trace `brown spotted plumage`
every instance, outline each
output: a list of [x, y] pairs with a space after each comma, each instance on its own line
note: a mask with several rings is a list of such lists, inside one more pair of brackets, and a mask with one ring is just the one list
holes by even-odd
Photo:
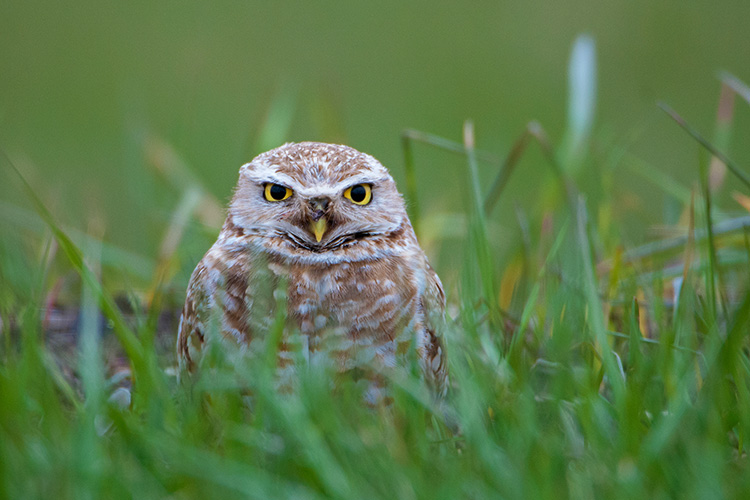
[[[182, 366], [192, 371], [199, 362], [200, 354], [212, 328], [252, 352], [254, 345], [262, 343], [275, 317], [274, 306], [281, 289], [290, 326], [281, 342], [278, 365], [280, 377], [294, 376], [299, 352], [310, 362], [328, 362], [336, 371], [361, 370], [375, 374], [408, 366], [408, 356], [415, 351], [424, 377], [437, 394], [443, 395], [447, 386], [446, 361], [440, 332], [444, 317], [445, 297], [439, 279], [420, 248], [393, 179], [375, 158], [345, 146], [309, 142], [285, 145], [261, 155], [241, 168], [239, 181], [220, 236], [195, 269], [189, 284], [178, 336], [177, 349]], [[297, 347], [290, 346], [292, 329], [297, 337]]]

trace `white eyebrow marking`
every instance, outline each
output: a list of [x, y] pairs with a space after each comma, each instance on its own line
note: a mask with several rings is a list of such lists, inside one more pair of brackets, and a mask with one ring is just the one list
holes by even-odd
[[269, 182], [281, 184], [290, 187], [297, 184], [297, 181], [293, 178], [285, 174], [278, 172], [276, 165], [270, 165], [247, 164], [243, 166], [243, 174], [249, 179], [258, 182]]
[[332, 182], [323, 178], [312, 182], [308, 178], [308, 187], [302, 187], [298, 179], [278, 171], [280, 166], [276, 164], [258, 163], [249, 163], [242, 166], [243, 175], [252, 181], [259, 183], [276, 183], [289, 187], [302, 196], [324, 195], [335, 196], [352, 186], [359, 184], [376, 184], [389, 178], [388, 174], [383, 175], [379, 172], [373, 171], [366, 171], [338, 182]]

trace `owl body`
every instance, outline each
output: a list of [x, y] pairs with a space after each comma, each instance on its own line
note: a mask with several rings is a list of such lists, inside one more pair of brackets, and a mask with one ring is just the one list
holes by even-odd
[[[400, 196], [389, 173], [376, 159], [345, 146], [316, 143], [288, 144], [257, 157], [240, 169], [240, 179], [219, 238], [193, 271], [180, 324], [177, 347], [181, 363], [192, 370], [205, 341], [213, 317], [224, 336], [231, 337], [240, 345], [260, 345], [275, 317], [273, 291], [284, 290], [288, 323], [299, 335], [302, 355], [311, 363], [326, 363], [338, 372], [364, 368], [375, 373], [407, 366], [412, 343], [426, 382], [440, 395], [446, 390], [446, 362], [440, 331], [443, 320], [445, 299], [440, 281], [420, 248]], [[286, 333], [279, 347], [278, 362], [281, 377], [295, 373], [296, 350], [288, 345]]]

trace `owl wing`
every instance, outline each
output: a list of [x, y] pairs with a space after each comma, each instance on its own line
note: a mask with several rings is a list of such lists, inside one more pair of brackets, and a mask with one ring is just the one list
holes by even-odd
[[202, 348], [205, 341], [205, 334], [208, 316], [207, 312], [213, 308], [212, 294], [208, 293], [206, 289], [206, 282], [209, 278], [207, 269], [202, 259], [191, 275], [180, 320], [177, 343], [178, 360], [181, 369], [193, 370], [196, 362], [195, 358]]
[[207, 339], [207, 331], [215, 325], [219, 327], [222, 334], [238, 341], [247, 341], [249, 336], [247, 321], [248, 305], [247, 287], [248, 265], [247, 259], [233, 255], [219, 248], [212, 248], [199, 263], [191, 276], [180, 322], [177, 344], [177, 350], [181, 367], [192, 371]]
[[442, 285], [438, 276], [425, 259], [425, 285], [420, 302], [424, 316], [425, 336], [424, 341], [423, 368], [427, 382], [432, 386], [438, 396], [442, 397], [446, 394], [448, 385], [446, 358], [443, 342], [443, 328], [445, 321], [445, 306], [446, 300]]

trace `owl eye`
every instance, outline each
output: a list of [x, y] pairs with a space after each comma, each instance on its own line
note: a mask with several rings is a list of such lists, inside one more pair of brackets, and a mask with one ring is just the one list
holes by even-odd
[[264, 194], [266, 200], [274, 202], [278, 201], [282, 201], [287, 199], [293, 194], [292, 190], [284, 186], [277, 184], [271, 184], [269, 183], [265, 185]]
[[344, 197], [348, 199], [354, 203], [358, 205], [367, 205], [372, 200], [372, 195], [371, 186], [367, 184], [358, 184], [348, 188], [344, 193]]

